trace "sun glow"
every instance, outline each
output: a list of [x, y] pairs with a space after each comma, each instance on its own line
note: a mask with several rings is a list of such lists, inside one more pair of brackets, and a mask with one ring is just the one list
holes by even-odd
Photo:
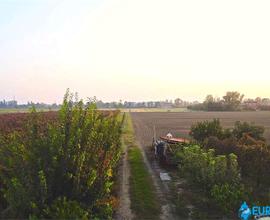
[[168, 98], [181, 97], [187, 99], [203, 99], [208, 92], [221, 97], [227, 90], [237, 90], [251, 97], [270, 95], [268, 88], [270, 80], [270, 44], [269, 13], [270, 5], [269, 1], [163, 1], [155, 0], [141, 1], [122, 0], [108, 1], [36, 1], [30, 0], [23, 4], [18, 1], [9, 1], [5, 0], [0, 2], [0, 45], [1, 49], [0, 54], [1, 63], [0, 68], [0, 75], [2, 84], [0, 88], [0, 99], [15, 97], [20, 101], [40, 101], [51, 102], [60, 101], [64, 92], [68, 87], [85, 97], [94, 95], [105, 100], [156, 100]]

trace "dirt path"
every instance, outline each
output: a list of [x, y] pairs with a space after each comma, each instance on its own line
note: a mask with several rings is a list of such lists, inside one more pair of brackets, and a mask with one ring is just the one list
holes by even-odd
[[131, 201], [130, 203], [129, 184], [130, 170], [128, 160], [127, 146], [124, 146], [124, 150], [122, 159], [122, 163], [119, 169], [120, 169], [119, 174], [120, 189], [119, 194], [120, 201], [119, 202], [119, 208], [116, 214], [116, 219], [119, 220], [128, 220], [133, 219], [134, 215], [133, 215], [130, 207]]
[[155, 186], [157, 195], [161, 204], [161, 212], [160, 219], [162, 220], [166, 220], [170, 219], [171, 220], [176, 219], [176, 216], [174, 216], [173, 211], [172, 205], [169, 200], [169, 193], [170, 195], [168, 183], [166, 182], [161, 181], [160, 177], [159, 176], [160, 172], [166, 172], [161, 169], [160, 169], [158, 165], [154, 163], [150, 163], [147, 157], [144, 149], [138, 140], [137, 143], [139, 147], [140, 148], [144, 159], [144, 163], [145, 163], [151, 176], [152, 177], [154, 186]]
[[[173, 207], [169, 199], [170, 195], [169, 183], [167, 182], [161, 181], [160, 177], [159, 176], [160, 172], [164, 172], [166, 171], [162, 170], [156, 162], [152, 162], [150, 163], [146, 155], [145, 147], [146, 149], [146, 147], [144, 143], [140, 142], [141, 139], [139, 133], [141, 128], [143, 130], [141, 126], [144, 126], [143, 123], [139, 125], [133, 121], [133, 127], [135, 132], [135, 136], [137, 144], [141, 150], [144, 160], [144, 161], [153, 180], [154, 186], [155, 186], [157, 195], [161, 204], [160, 204], [162, 209], [161, 212], [160, 219], [164, 220], [171, 219], [169, 220], [178, 219], [174, 215], [172, 209], [173, 211]], [[148, 129], [147, 127], [143, 129]]]
[[[136, 142], [143, 156], [144, 163], [145, 163], [153, 182], [157, 195], [159, 202], [160, 200], [161, 212], [160, 219], [163, 220], [168, 219], [172, 220], [177, 219], [173, 214], [172, 205], [169, 198], [170, 194], [170, 190], [167, 182], [162, 182], [159, 176], [160, 172], [166, 172], [161, 169], [157, 163], [153, 162], [149, 162], [149, 161], [146, 155], [145, 149], [145, 145], [139, 141], [140, 139], [138, 135], [138, 128], [133, 122], [134, 133]], [[128, 150], [126, 146], [124, 150], [121, 164], [119, 168], [119, 182], [120, 186], [119, 193], [119, 199], [120, 201], [119, 208], [115, 216], [117, 220], [127, 220], [132, 219], [135, 217], [131, 210], [130, 206], [131, 204], [129, 190], [130, 186], [129, 185], [130, 169], [128, 159]]]

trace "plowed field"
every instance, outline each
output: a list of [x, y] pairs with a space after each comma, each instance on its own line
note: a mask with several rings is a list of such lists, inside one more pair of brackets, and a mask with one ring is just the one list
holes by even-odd
[[151, 145], [152, 141], [153, 133], [153, 128], [155, 125], [157, 136], [166, 135], [169, 131], [176, 137], [187, 137], [190, 130], [191, 125], [199, 121], [210, 120], [215, 118], [219, 118], [223, 126], [227, 128], [232, 127], [236, 121], [243, 121], [255, 123], [257, 125], [261, 125], [265, 127], [265, 137], [270, 144], [270, 112], [266, 111], [262, 111], [260, 112], [135, 112], [131, 113], [132, 118], [136, 136], [138, 140], [142, 146], [147, 146]]

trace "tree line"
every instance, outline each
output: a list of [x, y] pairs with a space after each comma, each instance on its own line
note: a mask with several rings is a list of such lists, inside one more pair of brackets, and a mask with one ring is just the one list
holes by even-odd
[[212, 95], [207, 95], [203, 103], [201, 103], [193, 105], [188, 105], [188, 109], [192, 110], [207, 111], [237, 111], [248, 110], [246, 111], [255, 110], [270, 110], [270, 99], [268, 98], [262, 98], [258, 97], [255, 99], [245, 99], [244, 101], [244, 94], [242, 94], [236, 91], [228, 91], [222, 98], [218, 97], [216, 98]]
[[[190, 105], [198, 103], [199, 102], [191, 102], [185, 101], [179, 98], [174, 99], [176, 100], [153, 101], [143, 101], [139, 102], [125, 101], [120, 100], [118, 101], [104, 102], [106, 101], [99, 100], [95, 97], [91, 98], [88, 98], [88, 101], [94, 101], [96, 104], [97, 108], [104, 109], [109, 109], [130, 108], [177, 108], [186, 107]], [[0, 108], [10, 109], [8, 108], [27, 109], [33, 107], [33, 106], [38, 109], [59, 109], [61, 108], [61, 104], [52, 103], [54, 104], [52, 104], [28, 102], [25, 104], [20, 104], [15, 100], [8, 101], [4, 100], [0, 102]]]
[[35, 108], [40, 109], [58, 109], [62, 106], [60, 105], [55, 103], [51, 104], [41, 103], [37, 102], [37, 103], [32, 102], [28, 102], [25, 104], [17, 104], [19, 103], [15, 100], [6, 101], [8, 100], [3, 100], [1, 101], [0, 102], [0, 108], [5, 109], [28, 109], [34, 106]]
[[[97, 99], [96, 97], [88, 98], [88, 102], [94, 101], [98, 109], [110, 109], [133, 108], [187, 108], [191, 110], [208, 111], [223, 111], [260, 110], [270, 110], [270, 98], [262, 98], [258, 97], [254, 99], [248, 98], [244, 100], [244, 95], [236, 91], [232, 91], [226, 93], [222, 98], [211, 95], [207, 95], [202, 104], [197, 101], [186, 101], [182, 99], [178, 98], [174, 99], [168, 99], [161, 101], [142, 101], [138, 102], [130, 101], [123, 101], [123, 100], [107, 102]], [[0, 108], [14, 108], [27, 109], [33, 107], [33, 106], [38, 109], [61, 109], [61, 104], [52, 103], [52, 104], [28, 102], [25, 104], [20, 104], [15, 100], [8, 101], [4, 100], [0, 102]]]

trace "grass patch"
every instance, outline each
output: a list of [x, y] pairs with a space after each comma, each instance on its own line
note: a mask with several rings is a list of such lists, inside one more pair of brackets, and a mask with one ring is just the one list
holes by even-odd
[[125, 129], [123, 137], [124, 144], [128, 147], [128, 158], [130, 166], [130, 186], [131, 208], [135, 214], [137, 219], [158, 219], [160, 212], [160, 207], [155, 190], [151, 177], [143, 160], [143, 157], [141, 151], [135, 143], [131, 120], [130, 115], [127, 114], [126, 123]]
[[[28, 108], [0, 108], [0, 114], [13, 113], [29, 113], [30, 107]], [[41, 112], [53, 111], [57, 111], [60, 109], [56, 109], [42, 108], [37, 108], [36, 111]]]
[[153, 185], [152, 180], [149, 174], [143, 161], [143, 158], [139, 148], [135, 147], [135, 146], [130, 148], [128, 152], [129, 154], [129, 158], [131, 173], [130, 181], [131, 203], [131, 208], [135, 211], [137, 219], [156, 219], [159, 217], [160, 211]]
[[3, 113], [12, 113], [25, 112], [29, 112], [29, 109], [25, 108], [27, 109], [17, 109], [13, 108], [15, 109], [4, 108], [0, 108], [0, 114]]
[[184, 107], [182, 108], [120, 108], [121, 112], [190, 112], [190, 110]]

